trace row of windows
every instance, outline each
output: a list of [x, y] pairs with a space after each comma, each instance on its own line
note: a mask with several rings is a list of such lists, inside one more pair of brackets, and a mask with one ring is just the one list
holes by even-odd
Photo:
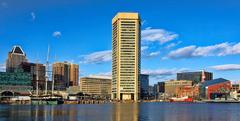
[[121, 23], [137, 23], [134, 21], [121, 21]]
[[135, 27], [137, 25], [135, 24], [126, 24], [122, 23], [121, 26], [131, 26]]
[[119, 92], [125, 93], [123, 92], [134, 93], [134, 90], [122, 90]]
[[120, 74], [120, 76], [133, 76], [134, 78], [135, 74], [134, 73], [132, 74]]
[[118, 29], [122, 32], [136, 32], [136, 28], [131, 27], [133, 28], [131, 28], [123, 27], [120, 29]]
[[132, 26], [134, 27], [130, 26], [121, 26], [121, 29], [135, 29], [137, 27]]
[[130, 85], [128, 84], [132, 85], [130, 84], [135, 84], [134, 80], [127, 81], [121, 80], [120, 79], [120, 84], [123, 85]]
[[122, 31], [121, 34], [135, 34], [135, 32], [129, 31], [131, 32]]

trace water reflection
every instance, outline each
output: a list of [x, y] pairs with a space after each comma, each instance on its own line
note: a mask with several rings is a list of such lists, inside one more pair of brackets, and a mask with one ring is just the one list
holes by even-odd
[[240, 116], [240, 104], [196, 104], [174, 103], [130, 103], [126, 104], [116, 104], [86, 105], [49, 105], [45, 106], [17, 105], [0, 105], [0, 121], [4, 120], [8, 120], [37, 121], [238, 121]]
[[133, 103], [133, 104], [128, 103], [126, 104], [116, 104], [112, 106], [112, 121], [138, 121], [139, 119], [139, 105], [137, 103]]

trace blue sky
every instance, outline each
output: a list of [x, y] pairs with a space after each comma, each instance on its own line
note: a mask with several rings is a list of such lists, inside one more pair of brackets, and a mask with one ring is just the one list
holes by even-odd
[[117, 12], [139, 12], [142, 20], [142, 72], [151, 75], [150, 84], [176, 78], [175, 73], [183, 71], [196, 71], [204, 69], [214, 73], [214, 78], [223, 77], [235, 81], [240, 80], [240, 65], [239, 61], [240, 57], [240, 2], [236, 0], [173, 0], [169, 1], [165, 0], [105, 0], [104, 2], [100, 0], [45, 0], [0, 0], [0, 60], [1, 70], [3, 70], [8, 51], [10, 51], [13, 45], [21, 45], [26, 53], [29, 61], [34, 62], [38, 59], [43, 63], [45, 62], [48, 43], [51, 47], [51, 63], [55, 60], [60, 61], [68, 61], [80, 64], [80, 76], [95, 75], [110, 75], [111, 69], [111, 20]]

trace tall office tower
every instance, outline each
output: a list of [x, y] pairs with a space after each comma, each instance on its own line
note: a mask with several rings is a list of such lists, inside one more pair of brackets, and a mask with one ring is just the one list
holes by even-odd
[[57, 90], [64, 90], [70, 86], [78, 86], [79, 74], [79, 69], [78, 71], [79, 66], [76, 64], [69, 63], [65, 61], [66, 62], [57, 62], [52, 65], [52, 70], [54, 82], [55, 84], [54, 83], [54, 88]]
[[141, 43], [140, 42], [140, 34], [141, 26], [140, 21], [141, 23], [140, 17], [138, 13], [118, 13], [112, 20], [112, 99], [123, 100], [132, 100], [137, 101], [139, 97], [140, 90], [139, 88], [140, 62], [141, 49], [140, 48]]
[[79, 65], [75, 64], [70, 64], [70, 86], [78, 86], [79, 84]]
[[8, 58], [6, 62], [6, 71], [9, 72], [14, 72], [16, 68], [17, 70], [22, 62], [26, 62], [28, 61], [26, 57], [26, 55], [20, 46], [14, 46], [12, 50], [8, 53]]
[[70, 64], [66, 62], [57, 62], [52, 65], [52, 70], [54, 82], [54, 88], [57, 90], [65, 90], [68, 86], [69, 88], [70, 74]]

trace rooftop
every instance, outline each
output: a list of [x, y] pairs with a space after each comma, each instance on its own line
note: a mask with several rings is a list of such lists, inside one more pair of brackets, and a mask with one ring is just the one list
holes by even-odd
[[223, 78], [216, 78], [218, 79], [209, 80], [204, 82], [203, 85], [203, 86], [208, 87], [206, 86], [214, 85], [220, 83], [226, 82], [230, 81]]
[[25, 55], [24, 51], [22, 50], [21, 46], [16, 45], [16, 47], [15, 45], [11, 51], [11, 53], [18, 54]]
[[138, 13], [130, 12], [121, 12], [117, 13], [117, 15], [112, 19], [112, 23], [114, 23], [116, 20], [121, 19], [140, 19], [140, 17]]

